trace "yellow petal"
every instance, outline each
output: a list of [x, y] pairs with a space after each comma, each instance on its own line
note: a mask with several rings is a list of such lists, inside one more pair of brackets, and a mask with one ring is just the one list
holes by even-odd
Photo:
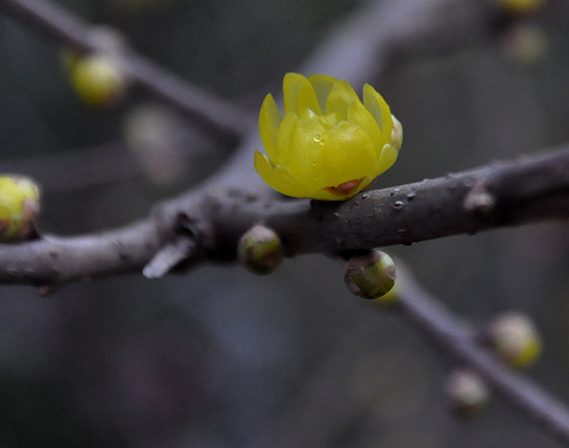
[[347, 199], [346, 197], [335, 195], [323, 189], [321, 189], [311, 193], [310, 197], [317, 200], [330, 201], [343, 201]]
[[327, 135], [322, 125], [315, 120], [305, 120], [299, 119], [291, 136], [290, 144], [288, 148], [289, 156], [289, 170], [292, 176], [308, 188], [314, 190], [321, 188], [325, 186], [324, 175], [322, 168], [322, 161], [328, 156], [322, 153], [325, 148], [323, 142], [327, 142]]
[[387, 143], [376, 120], [360, 101], [355, 101], [348, 107], [348, 120], [349, 122], [359, 126], [367, 133], [373, 142], [377, 159], [380, 157], [384, 144]]
[[322, 169], [326, 187], [335, 187], [343, 183], [351, 180], [360, 179], [372, 174], [377, 162], [374, 146], [368, 134], [360, 127], [343, 120], [331, 130], [324, 145], [325, 156], [322, 157], [317, 168]]
[[335, 83], [330, 91], [326, 105], [326, 114], [330, 114], [335, 113], [343, 120], [347, 119], [348, 105], [355, 101], [359, 101], [359, 98], [351, 86], [345, 80], [340, 80]]
[[338, 80], [330, 76], [326, 75], [319, 75], [315, 74], [308, 77], [308, 80], [311, 84], [315, 92], [320, 108], [321, 112], [324, 112], [326, 108], [326, 103], [330, 92], [333, 86]]
[[311, 190], [307, 189], [293, 178], [286, 170], [279, 166], [273, 168], [266, 156], [257, 151], [256, 150], [254, 160], [254, 165], [257, 172], [264, 181], [272, 188], [285, 195], [295, 197], [303, 198], [310, 197]]
[[390, 140], [393, 126], [390, 109], [386, 102], [378, 92], [369, 84], [365, 84], [363, 91], [363, 101], [364, 105], [370, 112], [377, 121], [385, 138]]
[[373, 174], [374, 178], [378, 176], [384, 172], [392, 166], [396, 160], [399, 153], [392, 145], [386, 144], [383, 149], [380, 157], [378, 161]]
[[262, 104], [259, 116], [259, 126], [260, 136], [266, 151], [269, 157], [275, 164], [279, 164], [277, 146], [277, 137], [280, 125], [283, 119], [280, 111], [271, 94], [268, 94]]
[[298, 119], [294, 112], [288, 112], [282, 121], [277, 134], [277, 154], [278, 164], [282, 166], [285, 170], [289, 169], [290, 152], [289, 148], [290, 148], [291, 137], [297, 123]]
[[[294, 73], [287, 73], [284, 78], [283, 82], [284, 102], [285, 113], [294, 112], [299, 116], [304, 112], [310, 110], [319, 116], [321, 113], [320, 108], [313, 88], [309, 81], [301, 75]], [[307, 116], [303, 118], [309, 118]]]

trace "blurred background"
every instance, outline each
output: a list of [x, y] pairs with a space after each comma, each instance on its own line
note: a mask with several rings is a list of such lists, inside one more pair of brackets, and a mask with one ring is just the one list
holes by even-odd
[[[369, 306], [346, 291], [342, 263], [316, 254], [288, 260], [270, 277], [256, 277], [237, 266], [204, 266], [186, 275], [150, 281], [138, 274], [67, 286], [43, 299], [32, 287], [0, 287], [0, 447], [7, 447], [328, 447], [421, 448], [468, 447], [552, 447], [562, 446], [497, 398], [480, 420], [464, 425], [450, 415], [443, 389], [449, 366], [422, 335], [393, 315]], [[46, 232], [69, 235], [112, 228], [146, 216], [155, 202], [193, 187], [222, 165], [228, 153], [159, 101], [135, 91], [119, 104], [102, 109], [82, 103], [71, 87], [64, 49], [15, 20], [0, 14], [0, 170], [33, 175], [45, 188], [40, 228]], [[398, 162], [376, 182], [377, 188], [412, 182], [564, 144], [569, 138], [569, 1], [551, 0], [534, 14], [507, 21], [489, 13], [477, 36], [456, 43], [445, 31], [390, 61], [389, 70], [368, 81], [379, 90], [404, 126], [405, 139]], [[57, 0], [59, 4], [92, 24], [108, 24], [121, 30], [135, 49], [192, 83], [256, 112], [267, 92], [279, 93], [283, 74], [296, 69], [326, 35], [362, 6], [357, 0]], [[505, 310], [519, 310], [532, 316], [545, 338], [543, 355], [527, 374], [569, 404], [569, 227], [563, 221], [389, 248], [387, 252], [404, 260], [424, 286], [449, 308], [480, 326]], [[474, 13], [481, 4], [474, 0], [462, 14]]]

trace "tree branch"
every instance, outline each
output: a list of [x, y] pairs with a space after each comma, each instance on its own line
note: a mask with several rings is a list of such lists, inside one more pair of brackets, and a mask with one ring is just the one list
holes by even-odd
[[[251, 113], [237, 108], [234, 104], [203, 91], [182, 80], [127, 48], [124, 54], [123, 67], [127, 76], [131, 81], [179, 111], [206, 133], [228, 145], [233, 146], [240, 140], [255, 120]], [[42, 0], [1, 0], [0, 10], [29, 25], [32, 29], [57, 40], [63, 45], [71, 47], [83, 52], [95, 52], [99, 50], [93, 31], [97, 28], [88, 25], [56, 5]]]
[[360, 194], [345, 202], [246, 200], [244, 195], [240, 201], [216, 198], [210, 217], [217, 237], [217, 248], [231, 253], [239, 236], [255, 222], [263, 222], [277, 231], [285, 243], [289, 255], [305, 253], [339, 253], [399, 244], [405, 244], [460, 234], [472, 234], [489, 229], [512, 226], [543, 220], [569, 217], [569, 147], [559, 151], [508, 162], [504, 162], [430, 180]]
[[[569, 218], [569, 148], [560, 151], [480, 168], [435, 179], [360, 194], [349, 201], [338, 203], [282, 199], [234, 190], [223, 190], [217, 193], [200, 191], [175, 199], [156, 208], [153, 217], [141, 223], [101, 235], [70, 238], [48, 237], [38, 241], [0, 245], [0, 282], [37, 285], [66, 283], [88, 277], [117, 274], [138, 270], [150, 261], [163, 243], [186, 239], [193, 243], [187, 262], [193, 264], [202, 260], [235, 261], [237, 239], [255, 223], [265, 223], [280, 234], [288, 256], [306, 253], [330, 253], [347, 255], [352, 252], [378, 247], [415, 242], [550, 219]], [[58, 253], [57, 270], [53, 262], [53, 251]]]

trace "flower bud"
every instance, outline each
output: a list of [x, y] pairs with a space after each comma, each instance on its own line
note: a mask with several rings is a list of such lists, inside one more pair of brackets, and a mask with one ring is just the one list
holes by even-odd
[[514, 61], [524, 66], [533, 66], [541, 62], [544, 58], [547, 51], [548, 43], [548, 39], [541, 27], [532, 24], [518, 23], [512, 27], [505, 35], [503, 39], [503, 47], [506, 55]]
[[381, 297], [387, 294], [393, 287], [395, 283], [396, 275], [395, 263], [391, 257], [385, 253], [375, 249], [365, 255], [353, 257], [347, 262], [344, 274], [344, 280], [349, 290], [356, 295], [368, 299], [373, 299]]
[[528, 15], [536, 12], [540, 10], [545, 4], [545, 0], [497, 0], [498, 7], [506, 14], [517, 15]]
[[114, 104], [124, 96], [127, 85], [127, 79], [120, 65], [118, 58], [106, 56], [101, 54], [93, 54], [93, 55], [82, 57], [71, 65], [71, 80], [76, 93], [81, 100], [94, 107], [104, 107]]
[[265, 275], [273, 272], [278, 267], [282, 260], [283, 254], [283, 250], [279, 236], [273, 230], [262, 225], [257, 224], [247, 231], [240, 239], [238, 245], [238, 259], [247, 269], [256, 274], [261, 275]]
[[449, 399], [451, 408], [455, 415], [462, 420], [467, 421], [471, 421], [479, 417], [484, 409], [487, 407], [490, 395], [488, 387], [482, 378], [475, 372], [468, 370], [461, 369], [453, 372], [448, 378], [446, 386], [446, 392]]
[[489, 326], [487, 330], [487, 336], [490, 343], [497, 354], [506, 362], [514, 367], [523, 368], [533, 364], [541, 351], [541, 340], [537, 330], [532, 321], [525, 314], [514, 312], [510, 312], [504, 314], [493, 321]]
[[29, 236], [35, 227], [35, 218], [39, 211], [39, 190], [35, 182], [28, 178], [22, 176], [12, 175], [0, 176], [0, 241], [6, 242], [10, 242], [22, 240]]

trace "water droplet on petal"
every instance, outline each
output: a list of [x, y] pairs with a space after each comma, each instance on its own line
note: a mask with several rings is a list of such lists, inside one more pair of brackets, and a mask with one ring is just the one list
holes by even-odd
[[313, 141], [316, 143], [319, 143], [320, 145], [324, 145], [326, 140], [326, 134], [315, 133], [313, 137]]

